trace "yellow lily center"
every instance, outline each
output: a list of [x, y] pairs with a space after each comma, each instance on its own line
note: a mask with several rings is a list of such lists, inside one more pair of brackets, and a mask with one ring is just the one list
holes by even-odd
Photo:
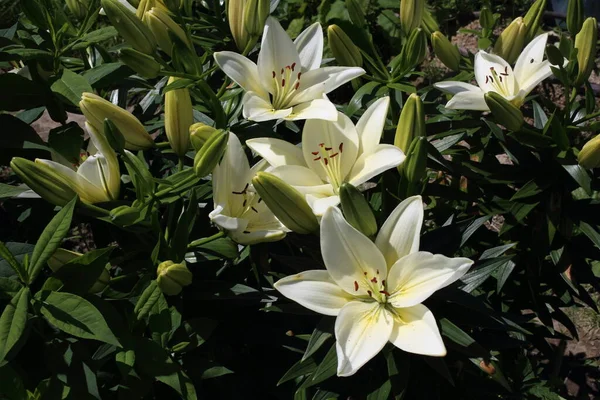
[[310, 153], [314, 155], [313, 162], [322, 163], [328, 179], [328, 181], [333, 187], [336, 194], [339, 188], [344, 181], [345, 176], [342, 176], [342, 168], [341, 159], [343, 151], [343, 141], [336, 147], [329, 146], [324, 143], [319, 143], [319, 149]]
[[355, 280], [353, 289], [356, 296], [365, 296], [365, 295], [381, 304], [386, 305], [388, 299], [391, 295], [387, 290], [386, 280], [380, 276], [379, 270], [377, 270], [374, 276], [370, 276], [367, 271], [363, 272], [364, 278], [360, 280]]
[[274, 92], [272, 95], [272, 104], [275, 109], [283, 109], [287, 108], [291, 105], [290, 103], [294, 96], [298, 92], [301, 82], [301, 72], [295, 72], [296, 63], [294, 63], [290, 66], [284, 66], [278, 75], [276, 71], [272, 71], [272, 76], [275, 83], [274, 86]]
[[[246, 184], [242, 191], [232, 191], [232, 194], [238, 196], [243, 196], [242, 207], [238, 209], [236, 214], [231, 217], [245, 219], [250, 219], [256, 215], [253, 214], [258, 214], [259, 212], [256, 206], [263, 201], [261, 197], [255, 192], [249, 189], [249, 184]], [[248, 230], [243, 233], [250, 233]]]
[[510, 76], [507, 65], [504, 70], [505, 71], [499, 72], [493, 67], [490, 67], [490, 74], [486, 76], [486, 84], [491, 84], [493, 90], [504, 97], [512, 97], [514, 88], [509, 87], [509, 81], [508, 77]]

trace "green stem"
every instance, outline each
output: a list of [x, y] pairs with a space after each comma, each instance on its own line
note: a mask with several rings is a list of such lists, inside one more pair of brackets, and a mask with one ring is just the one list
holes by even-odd
[[205, 244], [213, 241], [223, 237], [225, 236], [225, 232], [223, 231], [219, 231], [219, 232], [209, 237], [204, 238], [193, 241], [189, 244], [188, 245], [187, 249], [189, 250], [195, 248], [195, 247], [199, 247]]
[[158, 192], [154, 194], [153, 198], [159, 199], [164, 196], [170, 194], [172, 191], [177, 189], [188, 184], [196, 179], [198, 179], [195, 175], [191, 175], [191, 176], [185, 179], [170, 187]]
[[184, 166], [184, 162], [183, 158], [180, 157], [178, 161], [178, 171], [183, 171]]

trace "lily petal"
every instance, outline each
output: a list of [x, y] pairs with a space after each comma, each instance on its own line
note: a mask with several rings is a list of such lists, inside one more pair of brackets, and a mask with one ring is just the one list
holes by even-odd
[[212, 222], [219, 227], [225, 230], [230, 231], [241, 231], [245, 230], [247, 226], [249, 221], [247, 219], [230, 217], [223, 213], [226, 209], [224, 205], [220, 204], [215, 206], [215, 209], [209, 213], [209, 217]]
[[272, 17], [268, 17], [266, 21], [257, 63], [259, 76], [262, 78], [262, 82], [268, 82], [269, 92], [274, 93], [275, 89], [275, 82], [273, 78], [273, 72], [278, 73], [287, 66], [300, 65], [300, 59], [295, 45], [276, 19]]
[[452, 97], [452, 99], [444, 106], [448, 109], [463, 109], [468, 110], [489, 111], [489, 108], [486, 103], [484, 97], [484, 92], [480, 90], [479, 92], [471, 91], [466, 91], [458, 93]]
[[277, 119], [283, 119], [292, 113], [293, 109], [291, 108], [280, 110], [274, 109], [272, 104], [254, 92], [246, 92], [242, 101], [244, 105], [243, 108], [243, 114], [245, 118], [253, 121], [260, 122]]
[[279, 230], [260, 230], [247, 232], [238, 230], [239, 231], [232, 231], [229, 235], [232, 240], [242, 245], [250, 245], [260, 243], [269, 242], [273, 242], [278, 241], [282, 239], [286, 236], [286, 232]]
[[370, 153], [365, 153], [360, 156], [352, 168], [348, 176], [349, 183], [355, 186], [363, 183], [377, 175], [387, 170], [395, 167], [401, 164], [405, 159], [404, 153], [398, 148], [396, 146], [384, 144], [381, 144], [376, 146], [374, 150]]
[[433, 86], [440, 90], [451, 94], [455, 94], [463, 92], [482, 92], [482, 90], [477, 86], [468, 83], [456, 81], [445, 81], [441, 82], [436, 82]]
[[64, 178], [65, 182], [75, 191], [83, 202], [91, 204], [105, 202], [110, 200], [102, 188], [93, 184], [73, 170], [63, 165], [50, 160], [40, 159], [36, 159], [36, 163], [40, 163], [45, 165], [48, 167], [53, 169]]
[[322, 216], [329, 208], [334, 207], [340, 204], [340, 199], [339, 195], [332, 194], [328, 195], [321, 196], [311, 193], [306, 195], [306, 199], [313, 212], [317, 216]]
[[216, 62], [226, 75], [230, 77], [235, 82], [246, 91], [250, 91], [255, 92], [260, 98], [268, 98], [268, 94], [264, 87], [260, 84], [261, 80], [258, 73], [258, 69], [256, 64], [247, 58], [239, 54], [228, 51], [214, 53], [214, 58]]
[[315, 89], [319, 89], [321, 94], [326, 94], [344, 84], [364, 74], [364, 69], [356, 67], [327, 67], [323, 68], [315, 69], [302, 74], [300, 86], [300, 90], [294, 98], [294, 102], [299, 103], [314, 99], [315, 97]]
[[527, 81], [530, 76], [534, 74], [539, 67], [539, 64], [542, 63], [548, 37], [548, 33], [545, 33], [534, 38], [524, 49], [516, 62], [514, 70], [515, 77], [521, 89], [522, 89], [523, 83]]
[[420, 233], [424, 217], [424, 209], [421, 196], [412, 196], [401, 202], [391, 213], [381, 228], [376, 238], [375, 243], [378, 248], [384, 256], [389, 267], [405, 256], [418, 251], [420, 243]]
[[286, 141], [274, 138], [258, 138], [254, 139], [246, 140], [246, 145], [268, 162], [271, 166], [275, 167], [283, 165], [305, 165], [304, 158], [301, 148]]
[[[475, 56], [474, 66], [475, 78], [480, 88], [485, 92], [494, 91], [506, 97], [516, 94], [518, 90], [517, 83], [511, 66], [502, 58], [496, 55], [480, 50]], [[499, 74], [505, 74], [502, 78], [502, 83], [499, 82]], [[490, 77], [495, 70], [497, 77]], [[498, 90], [499, 86], [503, 88], [501, 91]]]
[[434, 317], [430, 310], [422, 304], [418, 304], [408, 308], [395, 309], [399, 317], [395, 319], [395, 323], [389, 340], [397, 347], [407, 352], [417, 354], [432, 356], [446, 356], [446, 350]]
[[338, 360], [337, 376], [350, 376], [357, 372], [360, 368], [380, 352], [388, 341], [394, 328], [393, 317], [382, 305], [376, 302], [369, 302], [353, 301], [346, 304], [340, 311], [335, 323], [336, 348]]
[[332, 279], [349, 294], [357, 296], [368, 296], [368, 290], [379, 292], [381, 284], [380, 280], [386, 279], [387, 273], [387, 266], [383, 256], [374, 243], [347, 222], [338, 208], [331, 207], [325, 212], [321, 222], [321, 246], [324, 263]]
[[96, 154], [88, 157], [77, 169], [78, 178], [83, 178], [97, 188], [101, 190], [104, 194], [105, 201], [116, 200], [118, 197], [120, 186], [119, 176], [117, 179], [111, 178], [111, 167], [104, 156], [100, 154]]
[[224, 203], [229, 215], [241, 215], [244, 207], [244, 196], [234, 194], [233, 192], [239, 193], [243, 192], [246, 188], [250, 179], [250, 167], [246, 155], [238, 138], [235, 134], [230, 133], [228, 141], [228, 146], [222, 159], [213, 172], [213, 185], [215, 205]]
[[269, 170], [267, 171], [280, 178], [292, 186], [309, 187], [323, 185], [323, 182], [319, 176], [312, 170], [304, 166], [298, 165], [282, 165]]
[[356, 125], [356, 129], [360, 139], [359, 155], [373, 153], [380, 142], [386, 120], [387, 115], [390, 102], [390, 98], [386, 96], [374, 102], [363, 114]]
[[529, 71], [530, 73], [524, 81], [520, 82], [520, 92], [518, 96], [523, 99], [540, 83], [544, 80], [553, 75], [550, 62], [547, 60], [545, 60], [540, 63], [535, 64], [535, 70]]
[[316, 22], [303, 31], [294, 41], [299, 55], [301, 65], [303, 71], [313, 70], [320, 67], [322, 61], [323, 47], [323, 41], [324, 43], [322, 28], [320, 23]]
[[427, 252], [416, 252], [399, 259], [391, 268], [387, 279], [388, 291], [392, 295], [388, 299], [391, 304], [397, 308], [411, 307], [422, 302], [438, 290], [454, 282], [464, 275], [473, 264], [472, 260], [465, 258], [449, 258], [438, 254], [434, 255]]
[[331, 121], [336, 121], [338, 117], [338, 112], [334, 105], [326, 97], [321, 99], [317, 99], [294, 106], [292, 113], [285, 118], [287, 120], [296, 120], [317, 119]]
[[354, 298], [340, 288], [325, 270], [310, 270], [298, 274], [289, 276], [279, 280], [273, 286], [286, 297], [315, 312], [326, 315], [333, 316], [337, 316], [344, 305], [345, 305]]

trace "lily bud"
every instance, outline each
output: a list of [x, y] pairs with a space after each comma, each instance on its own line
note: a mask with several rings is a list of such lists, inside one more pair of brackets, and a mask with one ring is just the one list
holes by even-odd
[[64, 206], [76, 196], [76, 194], [62, 177], [53, 170], [42, 164], [36, 163], [20, 157], [16, 157], [11, 160], [10, 165], [12, 169], [28, 187], [48, 202], [57, 206]]
[[154, 7], [158, 8], [165, 12], [169, 11], [167, 7], [162, 0], [140, 0], [139, 4], [137, 7], [136, 16], [140, 19], [145, 23], [146, 22], [145, 17], [146, 12], [150, 11]]
[[119, 53], [119, 59], [129, 67], [141, 76], [148, 79], [156, 78], [161, 69], [161, 65], [152, 57], [131, 48], [122, 48]]
[[425, 6], [424, 0], [400, 0], [400, 21], [402, 29], [405, 35], [409, 36], [413, 30], [421, 25], [423, 15]]
[[436, 30], [431, 36], [431, 42], [435, 53], [439, 60], [446, 66], [452, 70], [457, 71], [459, 70], [459, 68], [461, 57], [457, 47], [450, 42], [447, 37], [440, 32]]
[[194, 150], [199, 151], [208, 140], [213, 133], [217, 131], [217, 129], [205, 124], [201, 122], [199, 122], [190, 126], [190, 139], [192, 146]]
[[[77, 258], [82, 256], [83, 254], [76, 252], [70, 251], [65, 249], [59, 248], [54, 253], [48, 260], [47, 263], [50, 268], [54, 273], [61, 269], [64, 265]], [[111, 278], [109, 271], [105, 268], [96, 282], [92, 286], [87, 292], [93, 294], [102, 292], [110, 282]]]
[[90, 5], [88, 0], [66, 0], [67, 7], [72, 14], [78, 19], [83, 19], [86, 17], [89, 6]]
[[187, 267], [186, 262], [176, 263], [172, 261], [166, 261], [159, 264], [157, 271], [157, 279], [156, 279], [158, 286], [163, 293], [167, 295], [176, 295], [180, 293], [184, 286], [189, 286], [192, 282], [193, 276]]
[[423, 16], [421, 24], [421, 27], [429, 37], [435, 32], [440, 30], [439, 24], [438, 24], [433, 15], [426, 7], [423, 12]]
[[406, 159], [404, 163], [403, 174], [406, 179], [411, 183], [415, 184], [421, 182], [426, 175], [427, 155], [427, 146], [428, 142], [426, 136], [420, 136], [414, 138], [406, 155]]
[[579, 32], [582, 26], [584, 19], [584, 11], [583, 0], [568, 0], [567, 16], [566, 21], [569, 32], [574, 35]]
[[513, 64], [521, 53], [525, 43], [525, 38], [527, 31], [527, 27], [522, 17], [518, 17], [503, 31], [497, 40], [494, 49], [494, 53], [506, 60], [509, 64]]
[[510, 130], [515, 131], [519, 131], [524, 123], [522, 112], [515, 106], [508, 101], [502, 96], [495, 92], [489, 92], [484, 95], [485, 101], [492, 113], [500, 123]]
[[346, 0], [345, 4], [351, 21], [357, 28], [363, 28], [365, 25], [365, 14], [363, 9], [361, 5], [357, 0]]
[[377, 232], [377, 223], [370, 205], [360, 191], [355, 187], [349, 183], [345, 183], [340, 186], [339, 192], [342, 210], [345, 218], [348, 223], [368, 237], [374, 237]]
[[524, 41], [524, 44], [527, 44], [536, 37], [541, 25], [543, 19], [543, 15], [546, 10], [546, 6], [547, 0], [536, 0], [534, 4], [532, 4], [524, 18], [524, 22], [526, 26], [526, 33]]
[[427, 38], [424, 30], [420, 28], [415, 28], [411, 33], [405, 45], [402, 50], [403, 57], [403, 66], [407, 69], [413, 68], [415, 66], [420, 64], [425, 58], [427, 54]]
[[329, 46], [338, 64], [342, 66], [357, 67], [361, 67], [363, 64], [362, 56], [359, 49], [339, 26], [335, 25], [330, 25], [327, 30], [327, 33]]
[[263, 32], [266, 20], [270, 13], [270, 0], [246, 0], [246, 3], [244, 7], [244, 25], [247, 32], [252, 36], [259, 37]]
[[168, 14], [168, 13], [157, 7], [153, 7], [150, 11], [146, 12], [144, 19], [160, 48], [171, 57], [172, 53], [173, 42], [171, 36], [172, 35], [186, 45], [190, 49], [194, 48], [191, 43], [190, 43], [186, 33]]
[[579, 70], [576, 81], [576, 85], [580, 85], [587, 81], [595, 64], [595, 60], [597, 43], [597, 23], [595, 18], [589, 17], [584, 22], [580, 31], [575, 38], [575, 48], [578, 50], [577, 55], [578, 66]]
[[110, 218], [112, 222], [116, 225], [121, 226], [128, 226], [133, 224], [139, 219], [140, 215], [140, 210], [134, 207], [124, 205], [115, 208], [110, 211]]
[[223, 156], [227, 148], [227, 144], [229, 139], [229, 131], [215, 130], [196, 154], [194, 160], [194, 171], [197, 177], [203, 177], [209, 175], [217, 165]]
[[229, 0], [228, 3], [227, 15], [230, 29], [237, 47], [240, 51], [244, 51], [251, 43], [250, 42], [256, 43], [257, 38], [253, 38], [247, 31], [245, 25], [245, 4], [247, 0]]
[[112, 24], [127, 43], [140, 52], [147, 54], [153, 54], [156, 48], [156, 42], [152, 33], [135, 14], [117, 0], [101, 0], [102, 6], [107, 16]]
[[585, 144], [582, 149], [578, 155], [578, 162], [583, 168], [590, 169], [596, 168], [600, 167], [600, 135], [598, 135], [592, 139]]
[[402, 150], [406, 155], [415, 137], [426, 136], [425, 125], [425, 116], [423, 108], [423, 104], [419, 96], [415, 94], [411, 94], [405, 103], [402, 109], [395, 136], [394, 145]]
[[[189, 148], [190, 140], [189, 130], [194, 121], [192, 104], [190, 94], [188, 88], [181, 88], [166, 92], [165, 97], [165, 129], [168, 140], [171, 147], [180, 158], [184, 157]], [[167, 84], [171, 84], [180, 78], [171, 77]]]
[[319, 231], [319, 223], [303, 194], [275, 175], [265, 172], [258, 172], [252, 180], [255, 189], [270, 210], [286, 227], [296, 233], [305, 234], [313, 233]]
[[79, 105], [88, 123], [99, 132], [103, 132], [103, 126], [105, 118], [111, 120], [123, 135], [126, 141], [125, 148], [136, 151], [148, 149], [154, 146], [154, 141], [137, 118], [129, 112], [92, 93], [86, 92], [82, 94], [82, 98]]

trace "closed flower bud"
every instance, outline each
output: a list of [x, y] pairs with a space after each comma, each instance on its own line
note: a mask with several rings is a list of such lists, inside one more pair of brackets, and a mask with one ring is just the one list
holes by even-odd
[[411, 184], [416, 184], [422, 181], [426, 174], [427, 156], [427, 146], [428, 142], [426, 136], [420, 136], [414, 138], [406, 155], [406, 159], [403, 165], [403, 175]]
[[156, 42], [152, 33], [135, 14], [117, 0], [101, 0], [102, 6], [111, 23], [117, 30], [124, 40], [137, 50], [146, 54], [153, 54], [156, 48]]
[[402, 58], [403, 67], [406, 69], [410, 69], [420, 64], [425, 58], [427, 54], [427, 37], [424, 30], [420, 28], [416, 28], [411, 33], [405, 45], [402, 50], [403, 57]]
[[153, 7], [150, 11], [146, 12], [144, 19], [160, 48], [171, 57], [173, 45], [172, 35], [191, 50], [193, 47], [188, 38], [186, 33], [168, 14], [168, 13], [157, 7]]
[[64, 206], [76, 196], [76, 194], [67, 183], [62, 176], [57, 174], [54, 170], [49, 168], [42, 164], [18, 157], [11, 159], [10, 165], [12, 169], [28, 187], [48, 202], [57, 206]]
[[215, 130], [196, 154], [194, 160], [194, 171], [197, 177], [203, 177], [209, 175], [217, 165], [223, 156], [227, 148], [227, 144], [229, 139], [229, 131]]
[[227, 13], [229, 25], [232, 34], [237, 47], [240, 51], [244, 51], [248, 47], [252, 46], [257, 42], [257, 37], [252, 37], [247, 31], [245, 25], [245, 4], [247, 0], [229, 0], [228, 3]]
[[201, 122], [199, 122], [190, 126], [190, 140], [193, 147], [195, 151], [199, 151], [217, 129], [205, 124]]
[[176, 263], [172, 261], [165, 261], [160, 264], [157, 269], [157, 278], [156, 280], [159, 288], [165, 295], [176, 295], [180, 293], [184, 286], [189, 286], [192, 282], [193, 276], [187, 267], [186, 262]]
[[125, 139], [125, 148], [129, 150], [145, 150], [154, 146], [154, 140], [148, 133], [140, 121], [131, 113], [95, 94], [86, 92], [81, 95], [81, 99], [79, 106], [88, 123], [99, 132], [104, 132], [104, 119], [110, 119], [121, 133]]
[[157, 77], [161, 69], [161, 65], [152, 57], [131, 48], [122, 48], [119, 53], [119, 59], [125, 64], [141, 76], [148, 79], [152, 79]]
[[87, 14], [88, 9], [90, 4], [88, 0], [66, 0], [67, 7], [72, 14], [78, 19], [84, 19]]
[[515, 131], [519, 131], [524, 123], [523, 115], [519, 108], [509, 102], [502, 96], [495, 92], [489, 92], [484, 95], [485, 102], [498, 122], [510, 130]]
[[494, 53], [506, 60], [509, 64], [513, 64], [521, 53], [525, 43], [525, 38], [527, 31], [527, 27], [523, 21], [522, 16], [514, 20], [501, 34], [497, 40], [494, 49]]
[[457, 47], [450, 42], [447, 37], [440, 32], [436, 30], [431, 36], [431, 42], [435, 53], [438, 58], [444, 65], [452, 70], [457, 71], [459, 70], [459, 68], [461, 57]]
[[363, 28], [365, 25], [365, 14], [363, 9], [360, 3], [356, 0], [346, 0], [345, 4], [351, 21], [357, 28]]
[[362, 56], [359, 49], [339, 26], [335, 25], [330, 25], [327, 30], [327, 33], [329, 46], [335, 58], [339, 65], [353, 67], [361, 67], [363, 64]]
[[[82, 256], [83, 254], [76, 252], [70, 251], [65, 249], [59, 248], [54, 253], [48, 260], [47, 263], [50, 268], [53, 272], [57, 272], [66, 264]], [[105, 267], [99, 278], [92, 286], [88, 291], [89, 293], [93, 294], [102, 292], [106, 288], [109, 283], [111, 279], [109, 272]]]
[[266, 20], [270, 13], [270, 0], [246, 0], [246, 4], [244, 6], [244, 25], [247, 32], [252, 36], [259, 37], [263, 32]]
[[137, 208], [124, 205], [115, 208], [111, 210], [110, 214], [110, 218], [112, 222], [116, 225], [121, 226], [128, 226], [133, 224], [138, 220], [140, 216], [140, 212]]
[[155, 7], [165, 12], [169, 12], [167, 7], [162, 0], [140, 0], [139, 4], [137, 7], [136, 16], [144, 22], [146, 22], [145, 19], [146, 12], [150, 11], [151, 9]]
[[[190, 141], [189, 128], [194, 123], [193, 110], [190, 94], [187, 88], [168, 90], [165, 95], [165, 129], [168, 140], [171, 147], [180, 158], [184, 157], [189, 148]], [[171, 77], [168, 82], [169, 85], [175, 82], [179, 78]]]
[[[402, 109], [395, 136], [394, 143], [395, 146], [400, 148], [406, 155], [415, 137], [426, 136], [425, 125], [425, 116], [423, 108], [423, 104], [419, 96], [415, 94], [411, 94], [405, 103]], [[401, 169], [402, 164], [400, 164], [399, 169]]]
[[581, 150], [578, 155], [578, 162], [583, 168], [590, 169], [596, 168], [600, 167], [600, 134], [586, 143]]
[[400, 21], [402, 29], [405, 35], [409, 36], [414, 29], [420, 26], [422, 21], [425, 5], [425, 0], [400, 0]]
[[582, 26], [584, 19], [584, 11], [583, 0], [568, 0], [567, 17], [566, 21], [569, 32], [574, 35], [578, 33]]
[[580, 85], [587, 81], [595, 64], [597, 41], [597, 23], [595, 18], [589, 17], [584, 22], [580, 31], [576, 36], [575, 41], [575, 48], [577, 49], [578, 73], [576, 81], [576, 85]]
[[439, 24], [438, 24], [433, 15], [426, 7], [423, 12], [423, 16], [421, 24], [421, 28], [425, 31], [426, 35], [430, 37], [435, 32], [440, 30]]
[[546, 7], [547, 0], [536, 0], [531, 6], [525, 16], [523, 21], [526, 26], [526, 32], [524, 41], [524, 45], [528, 44], [532, 40], [536, 37], [541, 25]]
[[355, 187], [349, 183], [345, 183], [340, 186], [339, 192], [342, 210], [345, 218], [352, 226], [361, 232], [366, 236], [370, 237], [374, 237], [377, 232], [377, 223], [370, 205], [360, 191]]
[[319, 231], [319, 224], [312, 210], [305, 199], [304, 195], [281, 179], [272, 174], [265, 172], [258, 172], [252, 180], [255, 189], [270, 210], [287, 228], [296, 233], [305, 234], [313, 233]]

